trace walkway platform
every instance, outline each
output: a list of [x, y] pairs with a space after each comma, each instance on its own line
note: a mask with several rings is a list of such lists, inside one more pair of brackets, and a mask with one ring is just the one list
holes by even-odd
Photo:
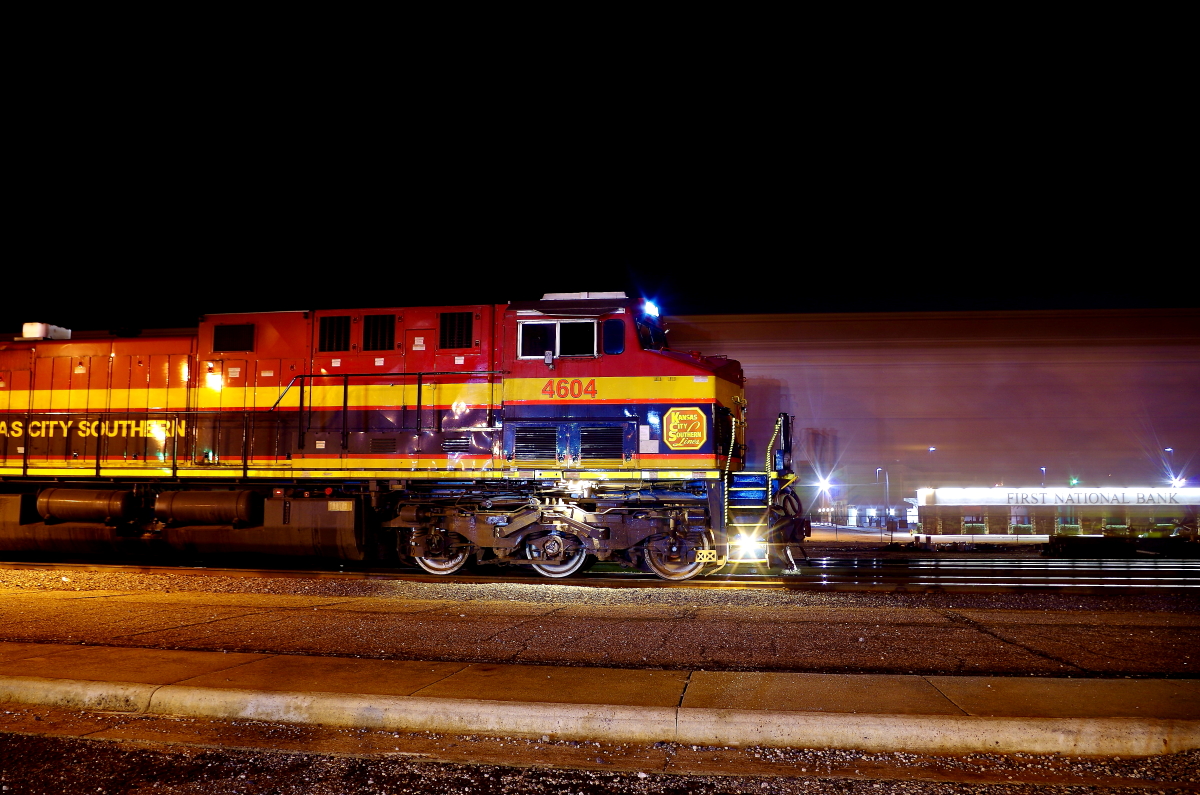
[[1200, 680], [1077, 679], [683, 671], [434, 662], [0, 642], [0, 703], [229, 720], [249, 720], [388, 730], [624, 742], [673, 742], [709, 746], [766, 746], [936, 753], [1017, 752], [1107, 756], [1152, 755], [1200, 748]]

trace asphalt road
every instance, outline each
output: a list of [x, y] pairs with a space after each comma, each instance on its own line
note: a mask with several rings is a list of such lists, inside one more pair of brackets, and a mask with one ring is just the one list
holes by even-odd
[[[1193, 676], [1200, 642], [1200, 598], [1184, 595], [831, 593], [781, 590], [611, 589], [541, 583], [478, 584], [47, 571], [0, 570], [0, 641], [499, 662], [628, 667], [946, 674], [1025, 673], [1044, 676]], [[0, 784], [7, 793], [103, 792], [388, 793], [779, 793], [852, 792], [961, 793], [1196, 792], [1196, 752], [1131, 761], [1029, 755], [946, 757], [806, 749], [708, 748], [670, 744], [619, 746], [497, 737], [412, 735], [238, 722], [222, 723], [9, 706], [0, 713]]]
[[0, 570], [0, 640], [12, 642], [77, 643], [158, 648], [316, 654], [382, 658], [652, 668], [872, 673], [1193, 676], [1200, 660], [1200, 599], [1193, 595], [935, 594], [822, 593], [780, 590], [606, 589], [550, 584], [478, 584], [238, 578], [184, 575]]

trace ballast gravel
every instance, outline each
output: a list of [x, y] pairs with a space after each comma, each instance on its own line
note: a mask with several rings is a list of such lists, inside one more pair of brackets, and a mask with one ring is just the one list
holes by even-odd
[[1173, 612], [1200, 613], [1200, 595], [1160, 593], [1067, 594], [1059, 593], [952, 593], [826, 592], [782, 589], [712, 589], [677, 587], [625, 588], [570, 586], [533, 579], [502, 583], [461, 582], [450, 579], [444, 582], [329, 577], [277, 576], [269, 577], [83, 570], [58, 568], [54, 569], [0, 569], [0, 589], [155, 592], [188, 592], [299, 595], [323, 597], [389, 597], [426, 600], [469, 601], [514, 601], [535, 604], [607, 606], [656, 606], [685, 608], [794, 606], [880, 608], [1063, 610]]
[[[762, 748], [735, 749], [658, 743], [648, 748], [537, 739], [426, 734], [389, 736], [384, 741], [398, 743], [394, 753], [309, 753], [226, 746], [95, 740], [25, 734], [0, 735], [0, 792], [27, 795], [58, 793], [162, 793], [166, 795], [206, 795], [228, 793], [289, 795], [439, 793], [538, 795], [621, 793], [718, 795], [724, 793], [864, 793], [895, 792], [925, 795], [960, 793], [1168, 793], [1200, 790], [1200, 751], [1151, 758], [1105, 759], [1022, 754], [939, 757], [918, 754]], [[507, 752], [514, 760], [508, 764], [474, 764], [438, 759], [444, 753], [469, 755], [482, 749], [486, 753]], [[284, 726], [247, 722], [230, 727], [249, 736], [274, 735], [278, 741], [303, 730]], [[585, 770], [537, 763], [540, 753], [571, 751], [590, 763]], [[629, 769], [629, 755], [657, 751], [660, 768]], [[662, 771], [676, 764], [700, 768], [705, 764], [722, 772], [702, 774]], [[362, 733], [344, 729], [342, 735], [361, 741]]]

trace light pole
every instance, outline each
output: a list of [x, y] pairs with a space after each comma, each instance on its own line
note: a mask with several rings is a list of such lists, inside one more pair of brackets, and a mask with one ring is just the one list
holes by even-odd
[[1168, 471], [1170, 479], [1175, 480], [1175, 475], [1173, 467], [1173, 448], [1169, 447], [1163, 449], [1168, 455]]
[[1046, 471], [1046, 467], [1039, 467], [1042, 475], [1042, 480], [1041, 484], [1042, 488], [1045, 488]]
[[890, 494], [889, 473], [885, 468], [884, 472], [885, 494], [885, 521], [888, 525], [890, 536], [889, 541], [894, 544], [894, 531], [892, 528], [892, 521], [890, 515]]
[[[889, 475], [887, 470], [881, 467], [876, 467], [876, 477], [877, 485], [879, 482], [879, 476], [882, 471], [884, 478], [885, 492], [884, 515], [883, 522], [887, 523], [890, 530], [890, 490]], [[883, 540], [883, 533], [884, 525], [881, 523], [881, 543]], [[894, 532], [891, 539], [894, 542]]]

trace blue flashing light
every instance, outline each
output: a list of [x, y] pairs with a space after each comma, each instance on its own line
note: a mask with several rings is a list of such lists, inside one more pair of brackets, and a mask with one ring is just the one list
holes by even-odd
[[648, 315], [655, 317], [658, 317], [660, 313], [659, 309], [655, 303], [649, 300], [644, 300], [643, 304], [644, 312]]

